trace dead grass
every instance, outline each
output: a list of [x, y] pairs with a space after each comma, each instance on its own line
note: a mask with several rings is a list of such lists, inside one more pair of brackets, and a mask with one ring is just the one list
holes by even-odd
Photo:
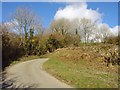
[[95, 46], [90, 46], [72, 47], [59, 49], [54, 52], [50, 57], [50, 61], [49, 59], [44, 65], [44, 69], [46, 70], [53, 75], [62, 81], [65, 82], [70, 85], [74, 87], [81, 88], [117, 88], [118, 86], [118, 65], [112, 66], [107, 67], [103, 60], [102, 54], [106, 53], [109, 49], [115, 49], [115, 46], [111, 45], [93, 45]]

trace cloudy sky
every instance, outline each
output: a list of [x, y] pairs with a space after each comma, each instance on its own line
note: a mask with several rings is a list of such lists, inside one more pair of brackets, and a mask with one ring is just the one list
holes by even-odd
[[26, 6], [31, 9], [39, 15], [43, 21], [43, 26], [47, 28], [48, 26], [49, 28], [50, 23], [53, 19], [58, 20], [56, 19], [64, 18], [69, 19], [71, 21], [75, 19], [80, 19], [84, 17], [93, 20], [91, 21], [96, 21], [97, 19], [99, 25], [105, 25], [110, 28], [111, 31], [115, 34], [117, 34], [118, 26], [118, 3], [116, 2], [99, 2], [79, 3], [64, 3], [60, 2], [62, 3], [55, 2], [57, 3], [51, 2], [41, 2], [35, 3], [25, 2], [19, 3], [21, 2], [12, 3], [14, 2], [8, 3], [10, 2], [3, 2], [2, 5], [2, 21], [5, 22], [10, 22], [10, 16], [14, 11], [15, 13], [16, 8], [22, 6]]

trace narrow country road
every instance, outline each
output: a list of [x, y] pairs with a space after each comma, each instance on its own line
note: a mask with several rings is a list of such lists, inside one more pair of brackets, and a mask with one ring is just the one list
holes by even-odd
[[6, 80], [14, 82], [13, 83], [13, 85], [11, 87], [15, 86], [13, 87], [15, 88], [71, 88], [71, 87], [62, 82], [61, 82], [52, 76], [42, 69], [42, 67], [43, 63], [47, 61], [49, 59], [35, 59], [37, 60], [32, 60], [19, 63], [10, 67], [6, 70], [7, 74], [6, 75]]

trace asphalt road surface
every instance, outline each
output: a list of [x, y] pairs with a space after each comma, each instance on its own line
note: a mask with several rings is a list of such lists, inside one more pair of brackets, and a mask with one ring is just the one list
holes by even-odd
[[11, 88], [9, 87], [19, 88], [71, 88], [70, 86], [65, 84], [66, 83], [61, 82], [54, 77], [52, 76], [48, 73], [42, 69], [42, 67], [43, 63], [47, 61], [49, 59], [34, 59], [36, 60], [32, 60], [19, 63], [15, 65], [9, 67], [6, 71], [6, 81], [12, 82], [11, 86], [8, 87]]

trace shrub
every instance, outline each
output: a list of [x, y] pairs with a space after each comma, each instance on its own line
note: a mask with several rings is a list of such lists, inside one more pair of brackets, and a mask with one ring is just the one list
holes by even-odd
[[104, 41], [105, 43], [114, 44], [118, 45], [119, 41], [119, 37], [117, 36], [110, 36], [112, 37], [108, 37], [104, 39]]
[[36, 46], [38, 53], [37, 51], [37, 55], [42, 55], [47, 53], [46, 41], [45, 38], [42, 38], [39, 42], [38, 46]]
[[10, 64], [10, 62], [22, 56], [23, 54], [24, 56], [24, 50], [21, 46], [20, 48], [20, 44], [18, 36], [16, 34], [9, 32], [8, 32], [7, 28], [3, 27], [5, 28], [2, 28], [2, 56], [3, 70], [4, 68], [4, 67]]
[[49, 52], [51, 52], [55, 50], [55, 49], [62, 48], [64, 46], [64, 42], [63, 41], [64, 37], [62, 35], [55, 33], [53, 34], [51, 34], [48, 39], [46, 43], [46, 46]]
[[66, 47], [70, 45], [74, 44], [74, 39], [72, 35], [73, 34], [66, 34], [64, 37], [64, 46], [66, 46]]
[[115, 65], [120, 65], [120, 58], [118, 50], [114, 51], [111, 51], [107, 53], [104, 57], [105, 60], [104, 60], [108, 67], [110, 64]]

